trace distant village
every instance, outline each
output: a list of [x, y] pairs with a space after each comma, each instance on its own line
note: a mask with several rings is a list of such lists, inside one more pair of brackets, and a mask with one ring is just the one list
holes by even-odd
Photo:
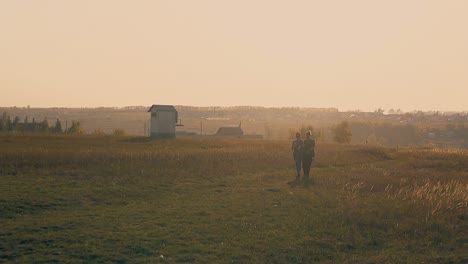
[[[341, 122], [348, 122], [352, 136], [351, 143], [360, 144], [373, 144], [393, 146], [430, 146], [468, 148], [468, 112], [458, 112], [418, 111], [406, 112], [399, 109], [377, 109], [371, 112], [358, 111], [340, 111], [335, 108], [303, 108], [289, 107], [275, 108], [244, 106], [232, 107], [211, 107], [171, 106], [175, 112], [172, 117], [168, 117], [174, 125], [174, 137], [199, 136], [280, 139], [290, 138], [291, 133], [305, 127], [311, 127], [316, 131], [315, 135], [323, 141], [333, 141], [332, 128]], [[58, 121], [63, 132], [67, 131], [89, 134], [112, 134], [142, 136], [152, 136], [152, 126], [156, 126], [152, 122], [154, 106], [132, 106], [116, 108], [107, 107], [93, 108], [49, 108], [15, 107], [0, 108], [0, 112], [3, 113], [0, 131], [33, 131], [37, 132], [45, 130], [58, 133]], [[47, 130], [44, 123], [48, 124]]]
[[[179, 116], [177, 109], [171, 105], [152, 105], [148, 111], [151, 115], [149, 130], [147, 135], [156, 138], [173, 138], [177, 136], [197, 136], [196, 132], [189, 132], [182, 130], [177, 131], [175, 127], [183, 127], [182, 120], [178, 118]], [[263, 138], [263, 135], [248, 135], [243, 132], [241, 121], [238, 126], [225, 126], [219, 127], [216, 133], [208, 135], [199, 134], [198, 136], [221, 137], [251, 138]]]

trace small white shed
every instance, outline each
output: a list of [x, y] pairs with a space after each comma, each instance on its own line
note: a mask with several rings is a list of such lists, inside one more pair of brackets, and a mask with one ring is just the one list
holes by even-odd
[[150, 133], [151, 137], [158, 138], [174, 138], [176, 133], [176, 129], [175, 128], [178, 121], [178, 113], [176, 109], [173, 105], [152, 105], [148, 111], [151, 113], [151, 118]]

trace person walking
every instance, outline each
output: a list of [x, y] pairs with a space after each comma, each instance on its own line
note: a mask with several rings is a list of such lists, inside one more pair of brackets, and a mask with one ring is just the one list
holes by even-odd
[[300, 174], [302, 165], [302, 161], [303, 149], [304, 143], [299, 132], [297, 132], [295, 136], [296, 136], [296, 139], [292, 142], [292, 146], [293, 156], [295, 163], [297, 175], [296, 177], [296, 181], [299, 181], [300, 179]]
[[[303, 146], [302, 163], [304, 174], [304, 184], [306, 187], [309, 183], [309, 180], [311, 166], [314, 158], [315, 158], [315, 144], [316, 144], [315, 140], [311, 138], [311, 132], [310, 130], [306, 132], [306, 138], [303, 142]], [[310, 181], [312, 184], [313, 182], [314, 181]]]

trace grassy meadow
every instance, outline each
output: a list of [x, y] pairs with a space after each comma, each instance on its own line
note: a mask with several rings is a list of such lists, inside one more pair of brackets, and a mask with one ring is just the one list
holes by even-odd
[[306, 188], [301, 186], [292, 188], [288, 184], [295, 176], [289, 141], [205, 138], [180, 138], [173, 140], [151, 140], [102, 136], [37, 135], [0, 134], [0, 262], [43, 263], [468, 263], [468, 150], [389, 148], [371, 146], [318, 143], [316, 159], [311, 173], [315, 183]]

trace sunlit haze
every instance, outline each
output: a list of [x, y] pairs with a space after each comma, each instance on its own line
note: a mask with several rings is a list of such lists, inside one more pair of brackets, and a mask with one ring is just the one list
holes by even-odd
[[309, 107], [336, 107], [342, 110], [367, 110], [382, 109], [468, 111], [468, 0], [402, 0], [385, 1], [365, 0], [289, 1], [257, 0], [221, 1], [217, 0], [179, 1], [103, 1], [23, 1], [1, 1], [0, 6], [0, 106], [63, 107], [84, 107], [165, 104], [209, 106], [214, 105], [290, 106]]

